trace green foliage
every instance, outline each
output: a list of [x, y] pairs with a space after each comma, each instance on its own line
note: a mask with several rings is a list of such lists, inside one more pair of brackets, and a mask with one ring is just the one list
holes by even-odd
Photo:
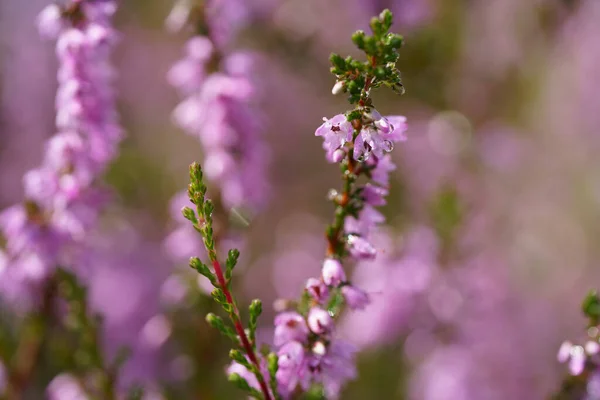
[[596, 290], [591, 290], [584, 299], [581, 307], [584, 314], [589, 320], [589, 326], [595, 326], [600, 324], [600, 298]]
[[246, 392], [251, 396], [256, 399], [263, 399], [264, 397], [260, 392], [250, 386], [246, 380], [237, 373], [232, 373], [234, 374], [229, 375], [229, 381], [235, 385], [238, 388]]
[[190, 267], [194, 269], [199, 273], [209, 279], [212, 285], [216, 287], [218, 286], [218, 282], [216, 276], [212, 272], [207, 265], [203, 263], [200, 259], [196, 257], [191, 257], [189, 263]]
[[[373, 35], [367, 35], [363, 30], [356, 31], [352, 36], [352, 40], [357, 47], [366, 53], [368, 61], [362, 62], [358, 61], [349, 56], [345, 59], [336, 53], [330, 55], [331, 71], [336, 76], [337, 81], [342, 83], [342, 90], [348, 94], [348, 99], [351, 104], [358, 104], [362, 106], [370, 107], [369, 97], [370, 89], [382, 86], [386, 86], [399, 93], [403, 93], [404, 89], [401, 82], [400, 73], [396, 66], [399, 55], [398, 50], [403, 46], [403, 36], [388, 32], [394, 20], [392, 14], [387, 8], [379, 16], [372, 19], [370, 25]], [[358, 119], [355, 114], [349, 120]]]
[[238, 337], [235, 331], [228, 325], [226, 325], [222, 318], [212, 313], [208, 313], [206, 316], [206, 321], [210, 326], [218, 331], [225, 336], [228, 337], [237, 343], [239, 342]]
[[258, 318], [262, 312], [262, 303], [258, 298], [252, 301], [249, 307], [249, 338], [251, 343], [255, 344], [255, 337], [257, 325]]
[[231, 249], [228, 253], [228, 258], [227, 256], [226, 265], [225, 278], [228, 282], [231, 278], [233, 270], [237, 264], [240, 254], [239, 250], [235, 249]]

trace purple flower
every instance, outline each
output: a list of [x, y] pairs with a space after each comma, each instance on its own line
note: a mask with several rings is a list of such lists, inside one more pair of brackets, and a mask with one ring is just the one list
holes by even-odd
[[[371, 172], [371, 180], [374, 182], [386, 188], [389, 184], [389, 176], [390, 172], [396, 169], [395, 163], [393, 163], [389, 154], [387, 154], [381, 158], [377, 160], [375, 167]], [[369, 160], [373, 163], [374, 158]]]
[[356, 235], [352, 234], [348, 236], [347, 241], [351, 255], [355, 258], [360, 260], [369, 259], [374, 259], [377, 252], [373, 245], [363, 238]]
[[311, 363], [311, 367], [314, 372], [315, 380], [323, 383], [325, 393], [328, 399], [337, 399], [344, 384], [349, 380], [355, 379], [357, 374], [354, 357], [356, 348], [350, 344], [339, 340], [333, 340], [329, 345], [324, 356], [314, 358]]
[[306, 289], [310, 296], [315, 300], [320, 303], [324, 303], [327, 299], [329, 295], [329, 291], [327, 287], [324, 282], [318, 279], [314, 278], [308, 278], [306, 285]]
[[364, 127], [357, 136], [354, 142], [354, 158], [358, 161], [367, 161], [373, 155], [380, 159], [384, 157], [384, 153], [391, 151], [395, 142], [404, 141], [406, 140], [405, 132], [407, 128], [406, 118], [401, 116], [395, 116], [387, 118], [381, 116], [376, 110], [372, 110], [370, 116], [373, 121], [373, 126]]
[[374, 185], [370, 183], [368, 183], [364, 186], [362, 195], [364, 199], [365, 203], [371, 206], [382, 206], [386, 204], [385, 196], [387, 196], [388, 190], [382, 187]]
[[362, 209], [359, 214], [359, 218], [357, 219], [351, 216], [346, 218], [344, 226], [345, 232], [349, 234], [354, 234], [366, 237], [370, 235], [374, 227], [384, 222], [385, 218], [382, 214], [373, 207], [367, 204]]
[[280, 346], [288, 342], [293, 341], [304, 342], [307, 340], [309, 331], [303, 316], [295, 312], [285, 312], [276, 316], [275, 321], [274, 343], [276, 346]]
[[339, 114], [330, 119], [324, 118], [324, 122], [315, 132], [315, 136], [320, 136], [324, 138], [323, 147], [326, 152], [328, 162], [340, 162], [334, 160], [340, 160], [340, 152], [335, 152], [341, 149], [345, 144], [352, 141], [353, 133], [354, 129], [344, 114]]
[[323, 282], [327, 285], [335, 287], [339, 286], [341, 283], [346, 281], [346, 276], [343, 268], [339, 260], [330, 258], [329, 258], [324, 261], [322, 271]]
[[351, 285], [346, 285], [341, 288], [342, 295], [343, 295], [349, 307], [353, 309], [364, 309], [370, 302], [369, 296], [363, 291]]
[[304, 390], [309, 390], [311, 379], [311, 375], [308, 369], [307, 360], [304, 347], [301, 343], [295, 341], [291, 341], [282, 346], [278, 352], [278, 369], [276, 373], [276, 378], [280, 394], [285, 399], [289, 398], [293, 391], [299, 386]]
[[329, 333], [333, 330], [334, 322], [332, 318], [328, 312], [322, 309], [317, 307], [313, 307], [309, 312], [307, 320], [308, 326], [312, 332], [320, 335]]

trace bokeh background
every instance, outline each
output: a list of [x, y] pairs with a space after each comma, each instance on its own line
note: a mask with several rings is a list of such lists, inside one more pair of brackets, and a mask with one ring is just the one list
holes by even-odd
[[[407, 115], [409, 141], [397, 146], [392, 155], [397, 164], [388, 205], [383, 210], [390, 223], [377, 242], [385, 253], [375, 262], [356, 265], [352, 279], [372, 292], [374, 306], [344, 317], [338, 333], [360, 346], [359, 379], [347, 386], [342, 399], [403, 399], [446, 400], [543, 399], [558, 387], [565, 368], [556, 362], [556, 352], [563, 339], [584, 337], [585, 322], [578, 306], [586, 291], [597, 286], [600, 227], [600, 1], [588, 0], [247, 0], [252, 12], [237, 45], [261, 52], [258, 74], [265, 140], [270, 148], [270, 204], [243, 229], [245, 240], [237, 290], [244, 302], [259, 296], [265, 303], [261, 335], [268, 341], [275, 299], [297, 297], [306, 279], [318, 273], [325, 247], [323, 230], [333, 213], [325, 194], [339, 185], [338, 169], [326, 163], [319, 139], [313, 135], [323, 116], [330, 117], [348, 108], [344, 98], [331, 96], [328, 53], [357, 54], [349, 38], [354, 29], [366, 29], [369, 18], [388, 6], [397, 16], [393, 30], [406, 36], [399, 64], [407, 91], [402, 97], [382, 90], [374, 98], [381, 113]], [[168, 70], [181, 56], [186, 34], [167, 33], [163, 23], [173, 4], [166, 0], [129, 0], [123, 2], [115, 22], [123, 37], [114, 58], [120, 75], [117, 85], [122, 122], [127, 134], [120, 156], [105, 176], [118, 195], [102, 221], [95, 271], [89, 277], [92, 304], [105, 315], [105, 349], [112, 354], [123, 344], [134, 350], [124, 370], [124, 384], [139, 382], [174, 399], [236, 399], [244, 396], [229, 387], [224, 375], [228, 343], [204, 323], [204, 315], [214, 307], [198, 285], [174, 305], [168, 301], [181, 283], [170, 278], [187, 267], [175, 264], [164, 241], [174, 227], [169, 204], [171, 196], [186, 186], [188, 163], [204, 158], [199, 144], [173, 125], [171, 114], [179, 99], [165, 79]], [[40, 162], [44, 140], [54, 134], [55, 59], [53, 45], [40, 39], [33, 21], [46, 0], [0, 0], [0, 209], [22, 199], [22, 174]], [[45, 359], [46, 370], [37, 377], [40, 391], [60, 366], [60, 362]], [[10, 310], [3, 310], [4, 323], [14, 317]]]

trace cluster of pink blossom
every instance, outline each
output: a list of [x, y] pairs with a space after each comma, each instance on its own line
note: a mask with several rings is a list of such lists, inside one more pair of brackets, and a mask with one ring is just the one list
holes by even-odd
[[58, 78], [59, 86], [56, 98], [56, 124], [59, 132], [48, 140], [42, 165], [26, 173], [23, 179], [25, 198], [24, 202], [0, 212], [0, 289], [9, 298], [24, 300], [21, 294], [39, 286], [57, 266], [73, 267], [81, 253], [82, 243], [88, 231], [94, 224], [107, 195], [97, 184], [98, 178], [116, 154], [118, 144], [123, 134], [118, 122], [112, 85], [115, 73], [110, 64], [109, 56], [118, 37], [109, 22], [117, 7], [114, 1], [88, 2], [74, 0], [63, 6], [53, 4], [44, 9], [38, 19], [39, 30], [44, 37], [57, 40], [56, 51], [59, 62]]

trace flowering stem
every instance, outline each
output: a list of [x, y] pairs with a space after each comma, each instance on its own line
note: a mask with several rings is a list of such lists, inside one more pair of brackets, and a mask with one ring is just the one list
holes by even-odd
[[231, 293], [228, 288], [221, 266], [218, 260], [214, 258], [212, 264], [219, 283], [227, 301], [232, 307], [231, 317], [236, 331], [240, 338], [243, 347], [248, 357], [258, 372], [255, 374], [259, 383], [261, 390], [263, 393], [265, 400], [271, 400], [271, 396], [267, 385], [261, 372], [260, 365], [256, 356], [253, 346], [250, 342], [240, 321], [241, 321], [240, 315]]

